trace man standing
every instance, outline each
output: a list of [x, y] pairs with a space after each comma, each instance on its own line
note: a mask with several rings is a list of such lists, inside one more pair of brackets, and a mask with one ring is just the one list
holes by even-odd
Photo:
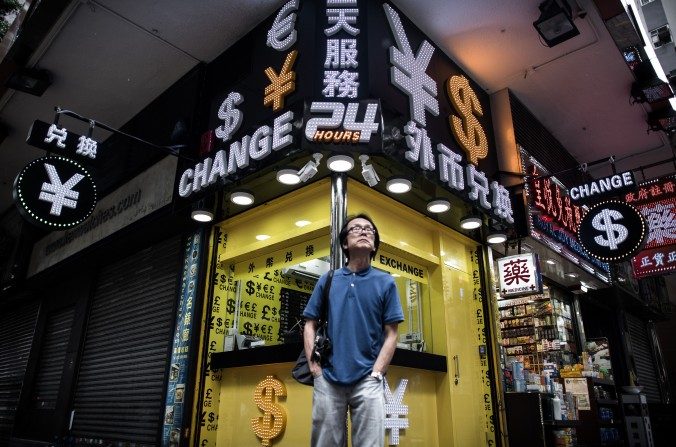
[[383, 379], [396, 348], [398, 324], [403, 321], [403, 313], [394, 279], [388, 274], [370, 267], [380, 242], [377, 229], [371, 218], [364, 214], [348, 217], [339, 235], [342, 250], [347, 259], [346, 266], [334, 272], [329, 294], [328, 319], [328, 334], [332, 344], [332, 352], [320, 363], [311, 359], [317, 323], [321, 315], [322, 298], [328, 275], [323, 275], [318, 282], [303, 314], [306, 319], [304, 334], [304, 347], [314, 379], [311, 446], [316, 447], [342, 447], [346, 445], [346, 414], [349, 409], [352, 428], [352, 447], [382, 447], [384, 443], [384, 386]]

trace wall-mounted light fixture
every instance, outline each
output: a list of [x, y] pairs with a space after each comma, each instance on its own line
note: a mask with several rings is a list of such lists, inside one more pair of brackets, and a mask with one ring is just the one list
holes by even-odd
[[232, 203], [243, 206], [247, 206], [254, 203], [254, 197], [252, 193], [248, 191], [244, 190], [239, 190], [231, 192], [230, 199]]
[[51, 84], [52, 80], [51, 73], [48, 71], [43, 69], [27, 68], [21, 68], [11, 74], [5, 85], [9, 88], [27, 93], [40, 97]]
[[470, 214], [463, 217], [460, 221], [460, 225], [462, 229], [469, 230], [473, 230], [479, 228], [482, 224], [482, 220], [480, 216], [474, 214]]
[[427, 210], [432, 213], [441, 213], [446, 212], [451, 209], [451, 205], [448, 200], [440, 198], [435, 198], [427, 203]]
[[327, 160], [327, 165], [330, 170], [334, 172], [346, 172], [351, 170], [354, 166], [354, 160], [349, 155], [341, 154], [331, 155]]
[[297, 173], [299, 177], [302, 182], [306, 182], [315, 175], [318, 171], [318, 166], [320, 161], [323, 156], [321, 153], [314, 153], [313, 156], [314, 160], [309, 160]]
[[360, 155], [359, 158], [362, 164], [362, 175], [367, 184], [371, 187], [376, 186], [380, 180], [372, 164], [365, 164], [369, 159], [369, 155]]
[[540, 15], [533, 25], [548, 47], [552, 47], [580, 34], [578, 28], [574, 25], [572, 15], [571, 9], [566, 0], [546, 0], [539, 5]]
[[392, 193], [399, 194], [409, 192], [412, 188], [412, 183], [409, 179], [402, 177], [392, 177], [387, 181], [386, 186], [387, 190]]
[[301, 179], [297, 170], [293, 168], [283, 168], [278, 170], [276, 175], [277, 181], [283, 184], [288, 185], [295, 185], [300, 183]]

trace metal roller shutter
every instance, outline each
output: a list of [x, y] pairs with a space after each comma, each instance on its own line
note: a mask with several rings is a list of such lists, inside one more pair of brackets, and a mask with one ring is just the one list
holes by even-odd
[[10, 437], [19, 400], [21, 389], [34, 336], [38, 310], [39, 305], [35, 303], [21, 308], [15, 311], [3, 311], [0, 315], [0, 445], [7, 445]]
[[649, 403], [661, 403], [662, 401], [658, 377], [653, 356], [653, 351], [646, 325], [644, 321], [630, 314], [626, 314], [632, 349], [634, 359], [639, 382], [643, 389]]
[[35, 409], [55, 409], [61, 382], [63, 369], [73, 323], [74, 313], [74, 308], [70, 307], [61, 310], [48, 317], [42, 349], [40, 354], [39, 365], [33, 395], [33, 404]]
[[177, 280], [180, 274], [179, 237], [147, 249], [102, 270], [91, 308], [74, 402], [73, 434], [80, 437], [151, 444], [157, 443], [161, 419], [163, 415], [163, 397], [170, 344], [174, 321], [174, 304], [177, 294]]

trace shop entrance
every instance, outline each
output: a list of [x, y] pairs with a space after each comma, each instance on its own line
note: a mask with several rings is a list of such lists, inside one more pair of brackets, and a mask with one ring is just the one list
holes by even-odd
[[[285, 357], [285, 349], [293, 347], [295, 357], [301, 350], [301, 341], [297, 326], [317, 279], [330, 268], [329, 255], [330, 240], [328, 183], [319, 183], [219, 224], [212, 277], [213, 291], [207, 298], [206, 319], [211, 322], [206, 357], [220, 359], [214, 368], [207, 359], [201, 395], [197, 398], [202, 415], [195, 442], [205, 446], [256, 445], [261, 433], [256, 421], [263, 417], [284, 419], [278, 430], [265, 432], [273, 444], [279, 446], [309, 445], [312, 389], [298, 384], [291, 378], [292, 358]], [[348, 214], [368, 212], [378, 227], [382, 243], [372, 266], [390, 273], [395, 278], [405, 318], [399, 329], [398, 349], [386, 377], [392, 403], [398, 403], [397, 412], [388, 414], [390, 425], [407, 424], [408, 428], [386, 430], [387, 445], [463, 446], [468, 445], [495, 445], [491, 393], [483, 316], [483, 299], [476, 245], [438, 224], [369, 189], [351, 183], [349, 187]], [[257, 390], [273, 383], [281, 385], [268, 406], [261, 406]], [[266, 352], [280, 353], [278, 358], [266, 358]]]

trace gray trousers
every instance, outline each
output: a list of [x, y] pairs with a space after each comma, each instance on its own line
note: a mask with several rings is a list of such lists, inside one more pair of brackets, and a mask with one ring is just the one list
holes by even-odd
[[384, 383], [375, 378], [368, 376], [351, 386], [345, 386], [335, 385], [329, 382], [321, 375], [314, 380], [311, 443], [311, 447], [343, 447], [347, 445], [347, 413], [349, 409], [352, 429], [351, 438], [353, 447], [383, 447], [385, 434], [384, 427]]

